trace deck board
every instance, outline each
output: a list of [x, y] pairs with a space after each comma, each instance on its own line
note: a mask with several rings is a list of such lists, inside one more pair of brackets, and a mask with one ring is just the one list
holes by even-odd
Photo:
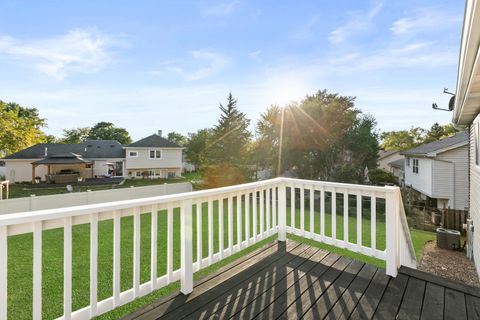
[[387, 277], [384, 269], [289, 240], [285, 243], [275, 243], [267, 245], [220, 269], [215, 273], [197, 282], [192, 293], [186, 296], [178, 293], [170, 295], [127, 315], [124, 319], [261, 319], [417, 319], [480, 319], [480, 290], [443, 279], [411, 269], [401, 268], [396, 278]]

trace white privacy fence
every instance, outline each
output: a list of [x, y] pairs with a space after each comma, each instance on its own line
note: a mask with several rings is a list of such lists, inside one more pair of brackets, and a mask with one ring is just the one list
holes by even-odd
[[[109, 190], [105, 190], [65, 193], [61, 194], [40, 196], [34, 196], [4, 200], [0, 202], [0, 214], [4, 214], [37, 210], [41, 210], [76, 206], [99, 203], [109, 202], [123, 200], [149, 197], [187, 192], [192, 191], [192, 186], [190, 182], [183, 182], [179, 183], [175, 183], [150, 186], [123, 188]], [[33, 194], [36, 191], [32, 190]]]
[[[320, 182], [283, 178], [276, 179], [222, 188], [147, 198], [12, 214], [0, 216], [0, 319], [5, 319], [12, 308], [8, 305], [9, 295], [15, 288], [7, 289], [7, 279], [15, 278], [7, 268], [9, 254], [8, 241], [13, 235], [33, 234], [32, 316], [40, 320], [45, 299], [42, 295], [42, 251], [45, 247], [42, 237], [48, 229], [63, 228], [63, 311], [60, 319], [87, 319], [106, 312], [146, 294], [180, 280], [182, 293], [187, 294], [193, 290], [193, 273], [277, 233], [279, 241], [284, 241], [288, 232], [386, 260], [387, 274], [396, 276], [399, 265], [415, 267], [415, 258], [398, 188], [365, 186]], [[72, 267], [72, 229], [82, 225], [89, 226], [89, 277], [89, 298], [86, 306], [74, 309], [72, 305], [72, 278], [77, 270]], [[99, 252], [103, 245], [105, 235], [99, 232], [99, 224], [107, 221], [113, 222], [113, 264], [111, 297], [99, 299], [99, 273], [110, 271], [100, 269]], [[130, 288], [122, 291], [121, 282], [122, 266], [121, 254], [126, 235], [120, 233], [126, 218], [132, 219], [133, 237], [133, 274]], [[142, 282], [141, 273], [144, 262], [149, 265], [150, 274]], [[148, 224], [148, 248], [143, 240], [144, 223]], [[166, 264], [165, 272], [158, 273], [160, 264]], [[381, 228], [386, 239], [377, 239]], [[160, 220], [165, 221], [165, 229], [161, 228]], [[180, 263], [175, 263], [178, 255]]]

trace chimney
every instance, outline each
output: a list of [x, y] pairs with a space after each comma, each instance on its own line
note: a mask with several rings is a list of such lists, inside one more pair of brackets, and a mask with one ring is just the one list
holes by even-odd
[[48, 155], [48, 149], [49, 148], [45, 147], [44, 152], [44, 156], [47, 157]]
[[162, 130], [158, 130], [157, 135], [161, 137], [162, 137]]

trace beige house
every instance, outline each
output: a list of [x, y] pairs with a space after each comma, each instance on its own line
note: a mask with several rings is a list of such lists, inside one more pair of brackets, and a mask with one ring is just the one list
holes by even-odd
[[173, 142], [166, 139], [161, 136], [161, 130], [158, 134], [154, 134], [124, 147], [125, 151], [125, 169], [127, 178], [171, 178], [180, 176], [182, 171], [182, 152], [183, 148]]
[[387, 172], [391, 172], [391, 168], [390, 163], [401, 159], [404, 159], [403, 155], [400, 155], [400, 151], [388, 151], [380, 150], [378, 154], [377, 164], [379, 169], [381, 169]]

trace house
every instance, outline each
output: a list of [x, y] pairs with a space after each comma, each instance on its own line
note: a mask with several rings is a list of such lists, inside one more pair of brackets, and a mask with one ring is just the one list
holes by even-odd
[[480, 238], [479, 234], [480, 230], [480, 48], [480, 4], [474, 0], [467, 0], [461, 41], [460, 54], [456, 90], [456, 94], [451, 100], [451, 107], [453, 107], [453, 118], [452, 120], [455, 125], [467, 126], [469, 134], [469, 152], [467, 156], [469, 173], [468, 177], [469, 187], [469, 214], [473, 224], [473, 228], [468, 228], [473, 233], [468, 237], [472, 247], [468, 251], [473, 252], [473, 257], [476, 264], [477, 271], [480, 275]]
[[400, 155], [400, 151], [393, 151], [395, 150], [388, 151], [380, 150], [378, 154], [378, 158], [377, 162], [378, 168], [383, 170], [387, 172], [391, 172], [391, 168], [390, 163], [397, 160], [404, 159], [404, 156]]
[[176, 144], [162, 137], [158, 133], [125, 146], [114, 140], [87, 140], [78, 144], [43, 143], [35, 145], [1, 159], [5, 162], [5, 178], [13, 182], [20, 182], [40, 180], [45, 181], [52, 175], [77, 174], [79, 179], [83, 179], [106, 176], [111, 176], [135, 178], [135, 177], [164, 178], [177, 176], [181, 174], [182, 163], [181, 158], [182, 148]]
[[422, 145], [413, 149], [401, 152], [405, 157], [405, 185], [419, 192], [424, 199], [430, 198], [435, 202], [439, 208], [447, 207], [464, 210], [468, 205], [468, 136], [467, 132], [459, 132], [453, 136]]
[[390, 173], [396, 177], [397, 177], [399, 186], [403, 187], [405, 184], [405, 160], [402, 156], [402, 158], [388, 163], [388, 165], [390, 168]]
[[154, 178], [170, 178], [180, 176], [182, 171], [182, 152], [183, 148], [173, 142], [166, 139], [161, 136], [161, 131], [157, 131], [159, 132], [124, 147], [126, 155], [125, 162], [125, 168], [128, 178], [146, 176]]

